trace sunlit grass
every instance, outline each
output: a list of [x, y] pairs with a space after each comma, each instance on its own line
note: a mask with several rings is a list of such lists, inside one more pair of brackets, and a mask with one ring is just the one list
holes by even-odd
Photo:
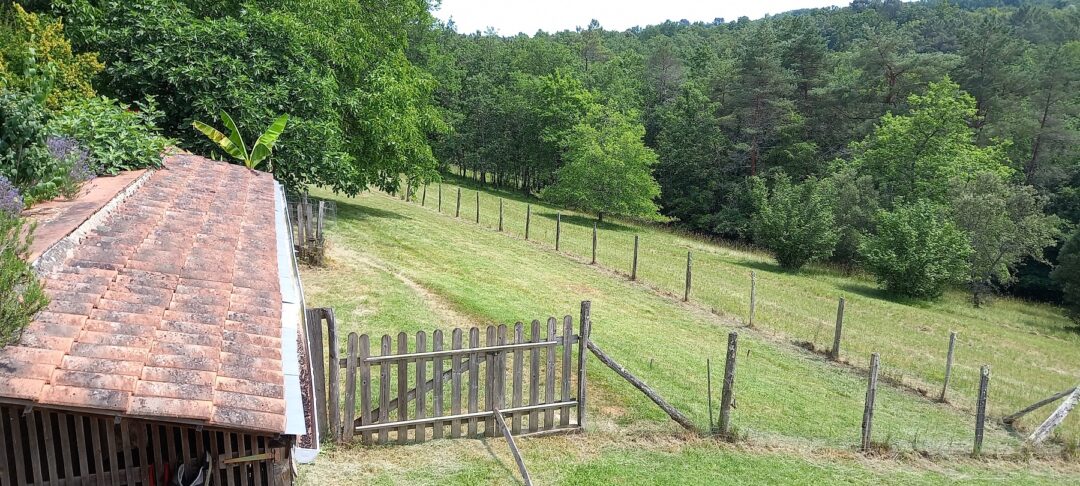
[[[379, 334], [500, 322], [576, 313], [580, 299], [593, 300], [594, 339], [704, 428], [708, 424], [704, 366], [706, 357], [720, 363], [733, 321], [662, 295], [649, 288], [513, 238], [442, 217], [428, 210], [375, 193], [352, 199], [338, 198], [339, 220], [330, 232], [332, 267], [322, 270], [304, 270], [309, 305], [335, 307], [342, 330]], [[786, 481], [790, 477], [826, 478], [855, 482], [947, 482], [949, 476], [888, 461], [885, 471], [864, 463], [850, 452], [857, 440], [866, 378], [845, 367], [833, 365], [759, 331], [742, 330], [735, 424], [756, 446], [785, 448], [797, 451], [768, 455], [671, 441], [681, 434], [654, 405], [593, 359], [589, 364], [592, 426], [586, 436], [527, 440], [524, 446], [533, 472], [547, 483], [598, 484], [647, 481], [655, 467], [661, 478], [681, 477], [692, 484], [722, 484], [741, 462], [768, 470], [748, 482]], [[514, 474], [502, 441], [466, 441], [399, 448], [351, 449], [331, 452], [308, 475], [320, 484], [333, 484], [336, 477], [367, 478], [367, 483], [430, 484], [439, 483], [473, 484], [510, 483]], [[972, 415], [886, 385], [879, 394], [875, 438], [900, 451], [926, 451], [955, 460], [970, 451], [973, 423]], [[1014, 451], [1018, 440], [993, 427], [985, 447], [990, 451]], [[819, 465], [807, 460], [821, 450], [840, 451], [840, 457]], [[419, 468], [403, 461], [403, 451], [417, 451]], [[614, 429], [657, 431], [611, 438]], [[567, 468], [551, 465], [571, 449]], [[708, 461], [735, 461], [731, 466], [704, 467]], [[368, 464], [352, 472], [345, 464]], [[629, 451], [627, 441], [644, 444]], [[965, 471], [963, 477], [983, 477]], [[818, 471], [822, 476], [799, 471]]]

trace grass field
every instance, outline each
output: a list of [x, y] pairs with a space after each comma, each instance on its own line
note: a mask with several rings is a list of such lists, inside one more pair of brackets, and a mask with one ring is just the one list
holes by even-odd
[[[794, 275], [779, 268], [768, 255], [725, 247], [660, 229], [609, 221], [598, 226], [598, 265], [629, 275], [635, 234], [640, 236], [638, 280], [662, 292], [681, 297], [683, 293], [687, 251], [693, 252], [693, 303], [745, 323], [749, 313], [750, 271], [757, 273], [757, 308], [754, 326], [776, 333], [789, 342], [811, 342], [818, 351], [831, 348], [838, 297], [846, 298], [842, 359], [865, 370], [871, 352], [881, 353], [882, 372], [906, 385], [936, 397], [940, 392], [950, 330], [959, 333], [949, 398], [957, 406], [973, 410], [981, 364], [991, 365], [992, 375], [989, 404], [990, 415], [999, 417], [1080, 383], [1080, 331], [1056, 307], [1001, 297], [982, 309], [973, 308], [966, 292], [951, 292], [938, 302], [913, 302], [887, 297], [867, 276], [850, 276], [828, 268], [812, 267]], [[499, 198], [503, 199], [505, 233], [523, 238], [527, 202], [518, 194], [480, 189], [481, 226], [494, 229], [498, 225]], [[592, 217], [563, 210], [560, 251], [586, 261], [591, 260]], [[530, 241], [553, 250], [557, 209], [529, 199], [532, 206]], [[461, 213], [462, 220], [475, 222], [477, 189], [464, 179]], [[443, 213], [453, 216], [457, 184], [446, 181], [443, 185]], [[1062, 427], [1063, 441], [1080, 438], [1080, 418], [1073, 418]], [[1017, 424], [1022, 431], [1033, 427], [1046, 416], [1042, 413], [1028, 416]], [[429, 187], [426, 207], [437, 210], [437, 184]]]
[[[980, 345], [997, 341], [964, 339], [958, 357], [956, 401], [964, 406], [973, 392], [980, 357], [995, 366], [991, 395], [992, 413], [1013, 407], [993, 403], [1041, 398], [1039, 389], [1008, 391], [1010, 380], [1038, 374], [1047, 394], [1070, 385], [1066, 375], [1076, 376], [1076, 340], [1053, 309], [999, 300], [989, 312], [965, 309], [960, 296], [950, 295], [945, 302], [922, 307], [881, 300], [867, 283], [821, 271], [795, 277], [775, 270], [764, 257], [711, 246], [655, 230], [608, 223], [601, 228], [601, 265], [628, 269], [633, 233], [642, 234], [642, 284], [551, 250], [554, 210], [534, 206], [533, 244], [434, 212], [435, 195], [429, 191], [426, 209], [378, 193], [338, 200], [338, 220], [330, 229], [330, 267], [303, 271], [309, 306], [334, 306], [343, 330], [379, 334], [576, 314], [579, 300], [593, 300], [593, 339], [703, 427], [708, 423], [705, 389], [704, 359], [722, 360], [728, 330], [739, 328], [741, 352], [734, 423], [747, 440], [735, 446], [685, 436], [654, 405], [593, 359], [589, 364], [592, 421], [587, 435], [524, 439], [525, 457], [539, 484], [649, 484], [675, 482], [702, 484], [753, 482], [940, 483], [962, 480], [1058, 483], [1080, 472], [1075, 461], [1041, 458], [1015, 463], [1016, 436], [992, 426], [984, 447], [997, 459], [969, 460], [973, 417], [965, 408], [934, 403], [902, 387], [886, 386], [879, 392], [875, 439], [891, 447], [882, 457], [866, 458], [852, 451], [858, 440], [865, 378], [859, 370], [829, 362], [790, 343], [801, 339], [824, 345], [830, 335], [836, 295], [849, 296], [849, 330], [844, 355], [862, 368], [871, 349], [882, 353], [883, 369], [912, 386], [931, 385], [935, 376], [921, 360], [943, 361], [945, 337], [908, 339], [905, 334], [933, 334], [942, 326], [973, 334], [981, 328], [1005, 341], [1015, 334], [1038, 348], [1030, 356], [1057, 353], [1057, 370], [1036, 371], [1037, 364], [1019, 358], [1019, 349], [1005, 357], [1024, 370], [1008, 370]], [[301, 469], [308, 484], [356, 483], [514, 483], [515, 472], [503, 441], [458, 440], [403, 447], [328, 449], [316, 465]], [[588, 255], [592, 221], [572, 216], [563, 218], [563, 251]], [[695, 251], [695, 290], [690, 305], [657, 291], [681, 289], [686, 247]], [[748, 296], [748, 270], [754, 268], [759, 276], [758, 329], [740, 328]], [[523, 231], [524, 203], [505, 202], [506, 229], [513, 235]], [[999, 331], [981, 319], [1002, 313], [1033, 316]], [[486, 193], [482, 198], [482, 225], [496, 225], [498, 201]], [[475, 218], [475, 195], [466, 191], [461, 218]], [[452, 186], [444, 185], [443, 213], [453, 212]], [[906, 331], [902, 327], [921, 318], [946, 321]]]

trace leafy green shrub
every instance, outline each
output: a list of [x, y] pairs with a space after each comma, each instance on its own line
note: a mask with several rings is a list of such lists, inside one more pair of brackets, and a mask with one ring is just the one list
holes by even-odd
[[878, 213], [875, 232], [864, 239], [860, 247], [860, 252], [868, 268], [887, 291], [903, 296], [921, 298], [934, 298], [940, 296], [947, 285], [964, 281], [968, 274], [968, 259], [972, 252], [967, 237], [953, 222], [948, 219], [941, 208], [927, 201], [919, 201], [913, 204], [900, 204], [894, 211], [882, 211]]
[[1061, 286], [1063, 294], [1063, 300], [1068, 309], [1070, 317], [1080, 324], [1080, 229], [1077, 229], [1061, 249], [1058, 258], [1058, 265], [1051, 274], [1052, 279]]
[[47, 114], [39, 101], [33, 96], [24, 92], [0, 89], [0, 174], [16, 186], [29, 203], [40, 200], [55, 197], [64, 181], [65, 172], [50, 156], [45, 145]]
[[22, 219], [0, 211], [0, 348], [20, 339], [22, 330], [28, 325], [35, 314], [47, 305], [48, 300], [36, 275], [26, 260], [32, 237], [32, 228], [26, 228]]
[[88, 151], [98, 174], [115, 175], [121, 171], [160, 166], [162, 153], [171, 141], [158, 134], [155, 122], [161, 115], [152, 101], [137, 104], [135, 109], [105, 97], [91, 97], [67, 104], [48, 122], [49, 132], [71, 137], [79, 141]]
[[832, 256], [840, 235], [835, 224], [833, 212], [821, 183], [812, 177], [799, 184], [794, 184], [786, 174], [781, 174], [775, 178], [772, 190], [766, 194], [763, 186], [758, 189], [758, 207], [752, 219], [755, 241], [769, 249], [782, 267], [796, 270], [810, 262]]
[[58, 109], [67, 102], [96, 95], [91, 85], [91, 79], [104, 68], [96, 53], [86, 53], [74, 54], [70, 43], [64, 35], [63, 23], [46, 15], [27, 12], [19, 5], [5, 1], [0, 4], [0, 79], [16, 89], [27, 90], [38, 81], [26, 73], [33, 72], [47, 77], [51, 86], [43, 101], [50, 110]]

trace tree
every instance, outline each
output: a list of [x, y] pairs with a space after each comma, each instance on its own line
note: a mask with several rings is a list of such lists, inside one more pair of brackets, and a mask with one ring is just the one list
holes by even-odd
[[867, 237], [860, 246], [860, 253], [869, 271], [875, 275], [882, 286], [888, 291], [902, 296], [918, 298], [935, 298], [941, 295], [947, 285], [961, 282], [968, 276], [968, 260], [972, 252], [966, 236], [946, 215], [943, 209], [928, 201], [923, 200], [910, 204], [900, 204], [892, 211], [879, 211], [876, 222], [876, 231]]
[[974, 134], [967, 122], [975, 116], [975, 100], [946, 77], [942, 82], [930, 83], [925, 95], [912, 95], [907, 99], [912, 111], [906, 115], [887, 114], [881, 118], [879, 125], [866, 139], [853, 145], [855, 153], [852, 162], [859, 173], [872, 176], [886, 204], [902, 198], [907, 200], [926, 199], [941, 203], [945, 201], [950, 183], [960, 178], [969, 178], [975, 174], [987, 172], [1006, 177], [1013, 173], [1005, 154], [1006, 144], [979, 147], [974, 140]]
[[601, 221], [605, 213], [650, 219], [659, 219], [658, 208], [654, 200], [660, 196], [660, 187], [652, 176], [652, 169], [657, 161], [656, 153], [642, 143], [644, 127], [621, 113], [595, 105], [584, 122], [578, 123], [566, 135], [562, 142], [565, 164], [556, 172], [556, 182], [542, 190], [541, 197], [552, 202], [596, 214]]
[[1039, 196], [1033, 187], [1010, 185], [993, 174], [981, 173], [973, 179], [956, 181], [951, 192], [951, 210], [953, 222], [967, 233], [972, 252], [969, 259], [969, 285], [971, 289], [973, 303], [977, 308], [985, 301], [986, 295], [1002, 284], [1010, 283], [1017, 264], [1026, 256], [1042, 262], [1044, 249], [1054, 244], [1059, 234], [1060, 221], [1058, 217], [1045, 214], [1046, 197]]
[[752, 220], [755, 241], [769, 249], [782, 267], [796, 271], [810, 262], [827, 258], [832, 255], [840, 236], [835, 223], [832, 209], [818, 179], [810, 178], [799, 184], [793, 184], [786, 174], [782, 173], [775, 178], [772, 190], [766, 193], [762, 184], [758, 192], [758, 208]]
[[1077, 229], [1062, 248], [1058, 260], [1058, 265], [1050, 275], [1062, 288], [1065, 304], [1068, 308], [1070, 317], [1080, 324], [1080, 229]]

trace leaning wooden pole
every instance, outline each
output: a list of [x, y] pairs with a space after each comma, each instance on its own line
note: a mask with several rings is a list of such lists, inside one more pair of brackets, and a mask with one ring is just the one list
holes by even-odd
[[522, 476], [523, 482], [525, 486], [532, 486], [532, 482], [531, 477], [528, 471], [515, 441], [510, 431], [507, 427], [501, 411], [497, 409], [493, 409], [493, 414], [503, 435], [507, 442], [517, 465]]
[[975, 436], [973, 450], [973, 456], [980, 456], [984, 437], [988, 389], [990, 378], [990, 369], [988, 365], [983, 365], [980, 370], [980, 382], [976, 407], [976, 415]]
[[731, 439], [731, 411], [734, 406], [734, 391], [736, 368], [738, 333], [733, 331], [729, 333], [723, 386], [721, 402], [720, 423], [720, 434], [726, 439]]
[[1066, 417], [1069, 413], [1080, 401], [1080, 386], [1078, 386], [1052, 414], [1028, 437], [1027, 442], [1033, 445], [1037, 445], [1046, 440], [1050, 434]]
[[839, 359], [845, 308], [845, 299], [841, 296], [839, 299], [835, 326], [834, 339], [832, 348], [830, 351], [830, 359], [834, 360], [834, 361]]
[[945, 402], [947, 399], [947, 392], [951, 378], [951, 370], [953, 362], [956, 339], [956, 332], [950, 332], [949, 344], [948, 347], [946, 365], [943, 386], [939, 398], [939, 402]]
[[1072, 388], [1058, 393], [1052, 396], [1035, 403], [1034, 404], [1001, 419], [1004, 424], [1010, 425], [1023, 416], [1040, 408], [1067, 396], [1074, 392], [1075, 388]]
[[599, 360], [629, 382], [636, 388], [643, 393], [673, 419], [677, 423], [688, 430], [697, 433], [701, 433], [689, 418], [684, 415], [665, 400], [654, 390], [641, 380], [631, 374], [628, 370], [605, 353], [593, 342], [588, 342], [587, 347]]
[[879, 354], [873, 353], [871, 357], [864, 411], [861, 430], [862, 434], [861, 445], [860, 449], [864, 452], [870, 451], [872, 444], [872, 427], [879, 368]]
[[426, 207], [426, 194], [428, 186], [429, 185], [425, 183], [422, 193], [422, 199], [421, 204], [422, 202], [422, 207]]

